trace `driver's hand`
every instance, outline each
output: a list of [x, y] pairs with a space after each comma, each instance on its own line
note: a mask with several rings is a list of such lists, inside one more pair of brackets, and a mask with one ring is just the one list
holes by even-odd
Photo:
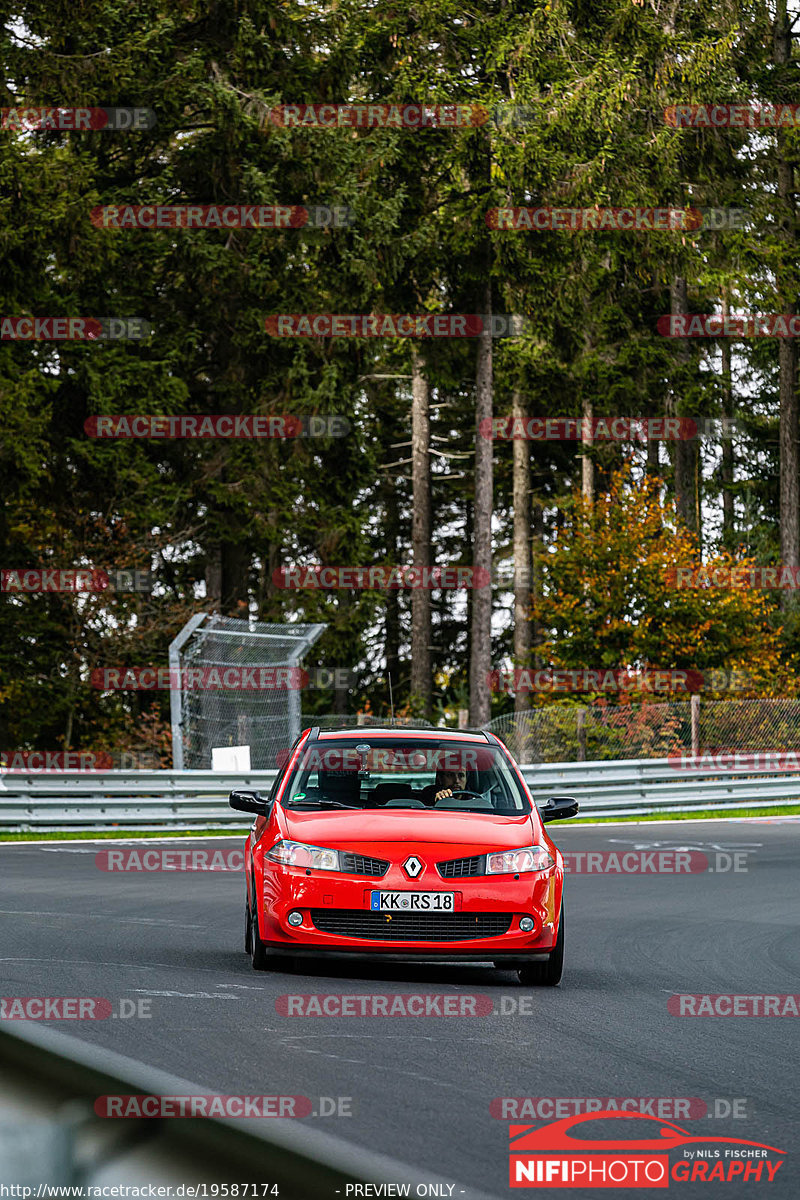
[[434, 803], [446, 798], [452, 797], [453, 794], [452, 789], [444, 789], [436, 794], [434, 799]]

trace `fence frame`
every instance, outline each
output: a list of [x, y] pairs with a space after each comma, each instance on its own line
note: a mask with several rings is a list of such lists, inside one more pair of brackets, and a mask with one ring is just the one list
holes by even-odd
[[[185, 715], [184, 690], [180, 687], [181, 653], [193, 637], [237, 638], [246, 642], [270, 640], [283, 643], [284, 655], [280, 666], [294, 669], [326, 629], [325, 623], [303, 624], [285, 623], [281, 625], [261, 622], [238, 622], [250, 628], [226, 628], [224, 623], [235, 619], [222, 617], [219, 613], [199, 612], [190, 618], [170, 644], [168, 654], [170, 673], [170, 713], [174, 770], [183, 770], [185, 762], [184, 745]], [[299, 688], [288, 688], [286, 692], [288, 719], [287, 746], [292, 745], [301, 732], [301, 697]], [[176, 680], [179, 686], [172, 686]]]

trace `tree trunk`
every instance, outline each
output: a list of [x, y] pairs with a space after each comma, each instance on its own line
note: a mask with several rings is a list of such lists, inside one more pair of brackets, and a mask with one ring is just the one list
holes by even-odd
[[206, 606], [209, 611], [219, 612], [221, 605], [222, 581], [222, 548], [218, 545], [214, 545], [209, 548], [206, 561], [205, 572]]
[[[352, 605], [352, 593], [344, 589], [337, 592], [336, 611], [331, 622], [333, 629], [347, 630], [350, 618], [349, 611]], [[348, 687], [340, 688], [334, 687], [332, 709], [334, 714], [338, 716], [347, 715], [349, 700], [349, 691]], [[337, 638], [340, 646], [341, 641]]]
[[63, 748], [66, 752], [71, 749], [73, 731], [75, 707], [74, 700], [74, 693], [70, 697], [70, 706], [68, 712], [65, 732], [63, 742]]
[[[584, 452], [581, 456], [582, 492], [583, 497], [591, 504], [594, 500], [595, 480], [594, 462], [590, 454]], [[591, 432], [593, 415], [593, 406], [591, 400], [584, 398], [582, 405], [581, 443], [584, 448], [591, 447], [593, 440]]]
[[646, 444], [646, 471], [649, 477], [658, 477], [660, 473], [660, 459], [659, 442], [654, 438], [648, 440]]
[[[541, 595], [541, 560], [544, 541], [544, 515], [542, 505], [535, 501], [532, 506], [532, 602], [535, 607]], [[533, 665], [537, 670], [541, 668], [542, 664], [539, 648], [541, 640], [538, 619], [534, 616], [531, 622], [531, 638], [533, 654]]]
[[[514, 668], [529, 668], [532, 642], [532, 633], [530, 607], [532, 587], [531, 522], [531, 478], [529, 442], [525, 439], [516, 439], [512, 442], [513, 450], [513, 536], [514, 572]], [[526, 406], [518, 389], [513, 395], [513, 420], [524, 422], [527, 418]], [[527, 711], [531, 703], [528, 692], [523, 694], [517, 689], [515, 695], [515, 712]]]
[[[387, 704], [389, 699], [389, 690], [388, 679], [391, 678], [391, 689], [395, 707], [402, 703], [403, 689], [400, 677], [400, 641], [401, 631], [400, 608], [400, 595], [398, 589], [388, 589], [385, 594], [385, 610], [384, 645], [387, 678], [386, 691]], [[395, 482], [387, 477], [383, 486], [387, 553], [391, 564], [397, 563], [399, 551], [399, 517]], [[343, 594], [342, 599], [346, 599], [349, 605], [350, 596]]]
[[333, 695], [333, 701], [332, 705], [334, 714], [338, 716], [343, 716], [347, 715], [348, 699], [348, 689], [344, 688], [334, 688]]
[[[782, 337], [779, 341], [780, 449], [780, 529], [782, 562], [791, 566], [798, 566], [800, 550], [800, 515], [798, 510], [799, 484], [798, 442], [797, 355], [793, 339]], [[777, 132], [777, 174], [780, 226], [786, 253], [776, 272], [778, 311], [785, 314], [796, 314], [796, 222], [793, 167], [788, 157], [787, 131], [779, 128]], [[773, 32], [773, 54], [776, 67], [786, 66], [791, 60], [791, 23], [787, 11], [787, 0], [776, 0], [776, 14]]]
[[278, 533], [280, 517], [276, 510], [269, 512], [269, 525], [274, 531], [274, 541], [271, 537], [261, 551], [262, 563], [259, 582], [258, 603], [258, 619], [269, 622], [282, 619], [278, 598], [280, 590], [273, 581], [273, 574], [282, 566], [283, 549]]
[[[677, 515], [692, 531], [698, 531], [696, 441], [678, 439], [675, 444], [674, 457], [674, 483]], [[684, 277], [675, 277], [670, 288], [672, 316], [684, 316], [688, 314], [687, 286]], [[682, 338], [678, 340], [677, 363], [677, 391], [681, 392], [685, 385], [690, 353], [686, 340]], [[680, 399], [673, 398], [673, 414], [678, 416], [682, 405]]]
[[[732, 421], [733, 417], [733, 396], [730, 342], [723, 338], [721, 345], [722, 416], [721, 467], [720, 473], [723, 511], [722, 538], [724, 547], [729, 550], [733, 549], [735, 542], [734, 496], [733, 491], [735, 468]], [[727, 315], [728, 309], [727, 300], [722, 303], [723, 314]]]
[[[780, 397], [780, 510], [781, 554], [783, 563], [797, 567], [799, 542], [798, 532], [798, 410], [796, 380], [796, 354], [794, 344], [788, 339], [780, 339], [779, 346]], [[789, 311], [787, 306], [782, 311]]]
[[247, 620], [249, 615], [249, 603], [248, 580], [250, 565], [250, 555], [247, 547], [239, 542], [228, 542], [222, 544], [221, 561], [221, 610], [224, 615]]
[[[419, 568], [432, 566], [431, 533], [430, 429], [429, 386], [422, 358], [417, 347], [412, 342], [412, 507], [412, 566]], [[412, 593], [411, 668], [411, 694], [420, 709], [420, 716], [430, 719], [432, 700], [432, 671], [431, 648], [432, 633], [431, 610], [431, 591], [426, 588], [415, 588]]]
[[[488, 319], [478, 340], [476, 375], [476, 428], [473, 564], [478, 580], [486, 585], [473, 589], [471, 622], [470, 699], [470, 721], [473, 727], [483, 726], [490, 718], [491, 709], [489, 679], [491, 664], [491, 625], [492, 603], [491, 579], [492, 565], [492, 545], [491, 528], [493, 501], [493, 444], [491, 440], [477, 435], [477, 430], [485, 421], [490, 429], [493, 410], [493, 351], [490, 324]], [[489, 318], [492, 312], [492, 297], [487, 264], [487, 280], [483, 312]]]

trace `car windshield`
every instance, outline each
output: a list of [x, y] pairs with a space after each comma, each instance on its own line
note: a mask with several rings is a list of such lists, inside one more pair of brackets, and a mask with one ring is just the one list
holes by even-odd
[[321, 740], [311, 743], [301, 753], [289, 779], [281, 803], [290, 808], [350, 808], [380, 811], [387, 809], [445, 810], [478, 813], [517, 814], [530, 811], [530, 804], [506, 755], [498, 747], [483, 743], [439, 739], [371, 738], [368, 734], [361, 739]]

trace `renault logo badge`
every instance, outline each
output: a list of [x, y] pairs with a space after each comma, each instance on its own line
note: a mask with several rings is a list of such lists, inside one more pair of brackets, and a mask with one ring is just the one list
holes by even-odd
[[406, 873], [412, 880], [417, 878], [422, 872], [424, 868], [422, 863], [414, 854], [404, 862], [403, 867]]

